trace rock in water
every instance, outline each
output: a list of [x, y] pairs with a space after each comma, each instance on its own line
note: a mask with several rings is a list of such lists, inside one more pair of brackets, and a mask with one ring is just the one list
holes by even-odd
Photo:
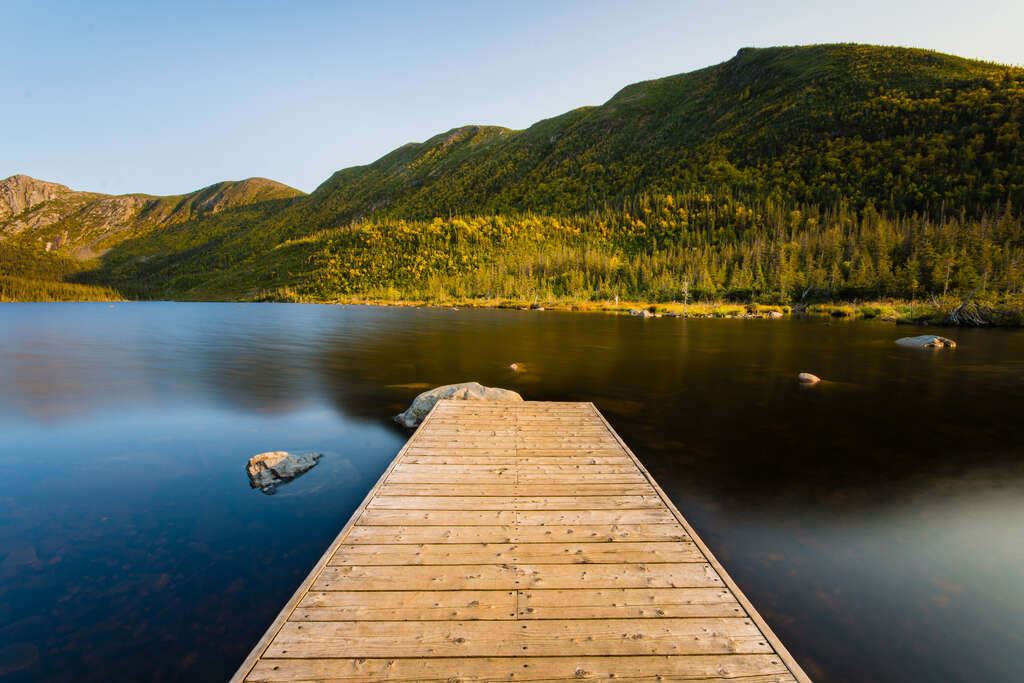
[[248, 462], [247, 469], [251, 487], [260, 488], [263, 493], [273, 494], [278, 484], [290, 481], [315, 466], [323, 454], [319, 453], [309, 453], [295, 454], [282, 451], [275, 451], [262, 453], [252, 457]]
[[765, 315], [766, 318], [771, 319], [780, 319], [784, 316], [780, 311], [769, 310]]
[[523, 401], [522, 397], [516, 392], [507, 389], [485, 387], [476, 382], [466, 382], [442, 386], [423, 392], [416, 397], [408, 409], [395, 417], [395, 421], [408, 428], [413, 428], [420, 424], [425, 417], [439, 400], [458, 400], [501, 401], [514, 402]]
[[805, 384], [815, 384], [821, 381], [820, 378], [815, 375], [808, 373], [802, 373], [804, 372], [798, 374], [798, 382]]
[[899, 345], [917, 348], [955, 348], [957, 345], [955, 341], [944, 337], [933, 335], [920, 335], [920, 336], [900, 338], [894, 342]]
[[895, 343], [899, 345], [916, 348], [955, 348], [957, 345], [955, 341], [941, 336], [933, 335], [919, 335], [919, 336], [899, 338]]

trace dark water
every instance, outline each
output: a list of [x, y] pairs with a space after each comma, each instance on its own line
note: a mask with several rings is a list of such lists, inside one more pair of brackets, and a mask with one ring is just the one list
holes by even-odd
[[[961, 348], [937, 353], [895, 347], [893, 338], [922, 331], [883, 324], [809, 321], [690, 321], [557, 313], [388, 309], [262, 304], [4, 304], [0, 309], [0, 673], [3, 681], [74, 680], [222, 681], [229, 677], [407, 437], [388, 420], [425, 386], [472, 379], [517, 389], [531, 400], [593, 400], [626, 439], [809, 673], [818, 681], [1021, 681], [1024, 660], [1024, 333], [998, 330], [955, 332]], [[268, 497], [249, 488], [243, 466], [254, 453], [276, 449], [326, 452], [317, 468]], [[830, 380], [811, 389], [795, 384], [799, 370]], [[505, 368], [515, 360], [528, 370], [514, 375]]]

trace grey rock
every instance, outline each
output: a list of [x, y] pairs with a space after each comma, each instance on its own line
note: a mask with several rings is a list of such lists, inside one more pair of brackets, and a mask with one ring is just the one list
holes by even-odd
[[771, 319], [779, 319], [783, 317], [783, 315], [781, 312], [772, 310], [773, 311], [768, 311], [765, 315], [766, 318]]
[[439, 400], [466, 400], [520, 402], [524, 400], [517, 392], [505, 389], [485, 387], [474, 381], [441, 386], [424, 392], [417, 396], [407, 410], [394, 417], [395, 421], [408, 428], [413, 428], [419, 425]]
[[944, 337], [933, 335], [921, 335], [917, 336], [900, 338], [894, 342], [899, 345], [916, 348], [955, 348], [957, 345], [955, 341]]
[[37, 180], [28, 176], [19, 174], [0, 180], [0, 220], [11, 216], [15, 216], [39, 204], [73, 192], [66, 186], [55, 183]]
[[251, 488], [260, 488], [265, 494], [273, 494], [278, 484], [290, 481], [315, 466], [321, 457], [322, 453], [309, 453], [295, 454], [283, 451], [275, 451], [262, 453], [252, 457], [247, 464], [247, 471], [250, 482]]
[[805, 373], [803, 372], [798, 374], [798, 381], [803, 384], [815, 384], [821, 381], [819, 377], [810, 373]]

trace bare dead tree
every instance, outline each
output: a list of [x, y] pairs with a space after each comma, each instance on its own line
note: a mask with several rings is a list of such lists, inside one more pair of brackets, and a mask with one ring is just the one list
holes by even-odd
[[983, 287], [980, 283], [961, 304], [952, 310], [946, 318], [945, 323], [960, 326], [973, 326], [978, 327], [992, 324], [992, 317], [993, 311], [988, 307], [979, 305], [974, 299], [975, 294]]

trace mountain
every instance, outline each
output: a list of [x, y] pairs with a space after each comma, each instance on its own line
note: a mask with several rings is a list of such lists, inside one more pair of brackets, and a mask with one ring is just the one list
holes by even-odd
[[304, 193], [280, 183], [261, 178], [222, 182], [187, 194], [161, 197], [141, 194], [113, 195], [74, 191], [63, 185], [39, 180], [23, 175], [15, 175], [0, 181], [0, 239], [18, 236], [22, 241], [35, 240], [47, 251], [61, 251], [82, 259], [91, 258], [128, 236], [195, 219], [234, 207], [296, 197]]
[[25, 175], [15, 175], [0, 181], [0, 221], [5, 221], [38, 204], [72, 193], [69, 187], [55, 183], [40, 181]]
[[979, 287], [998, 296], [1024, 292], [1024, 248], [1018, 208], [1024, 201], [1024, 70], [916, 49], [843, 44], [742, 49], [730, 60], [701, 70], [627, 86], [601, 106], [582, 107], [518, 131], [492, 126], [465, 126], [397, 149], [371, 164], [339, 170], [308, 196], [239, 205], [213, 213], [183, 212], [187, 219], [122, 236], [83, 279], [141, 297], [238, 299], [269, 298], [327, 300], [357, 296], [443, 299], [450, 296], [590, 299], [622, 296], [658, 301], [688, 298], [791, 301], [811, 293], [828, 298], [945, 296]]
[[644, 192], [666, 192], [723, 184], [764, 195], [774, 194], [791, 201], [825, 203], [847, 200], [893, 211], [937, 210], [943, 202], [975, 212], [1004, 199], [1024, 202], [1024, 163], [1020, 116], [1024, 70], [921, 50], [852, 45], [741, 49], [733, 59], [706, 69], [627, 86], [601, 106], [580, 108], [520, 131], [480, 126], [457, 128], [419, 144], [405, 145], [368, 166], [339, 170], [309, 197], [310, 208], [327, 223], [380, 213], [420, 218], [451, 213], [491, 213], [518, 210], [572, 212], [592, 210]]

